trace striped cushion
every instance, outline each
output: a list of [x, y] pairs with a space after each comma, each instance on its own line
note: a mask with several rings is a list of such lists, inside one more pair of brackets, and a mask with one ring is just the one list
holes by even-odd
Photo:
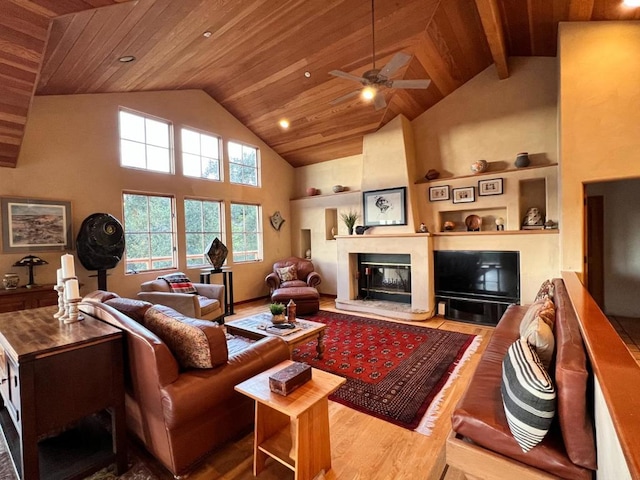
[[518, 339], [509, 348], [503, 361], [501, 390], [506, 417], [510, 430], [523, 452], [527, 452], [541, 441], [549, 430], [555, 413], [556, 399], [556, 392], [552, 380], [542, 365], [533, 347], [525, 339]]

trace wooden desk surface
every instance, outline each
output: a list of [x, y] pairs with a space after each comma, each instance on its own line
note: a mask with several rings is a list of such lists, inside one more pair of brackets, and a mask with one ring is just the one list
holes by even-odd
[[19, 362], [27, 361], [31, 357], [44, 354], [50, 351], [68, 346], [92, 342], [98, 339], [103, 341], [113, 336], [121, 335], [121, 331], [109, 325], [84, 314], [84, 320], [74, 323], [66, 324], [53, 317], [58, 307], [43, 307], [41, 308], [4, 313], [0, 313], [0, 335], [6, 339], [5, 346]]
[[346, 382], [344, 378], [312, 367], [312, 379], [301, 386], [287, 396], [274, 393], [269, 389], [269, 376], [294, 362], [287, 360], [237, 385], [235, 389], [251, 398], [287, 415], [295, 418], [308, 409], [321, 399], [328, 396]]

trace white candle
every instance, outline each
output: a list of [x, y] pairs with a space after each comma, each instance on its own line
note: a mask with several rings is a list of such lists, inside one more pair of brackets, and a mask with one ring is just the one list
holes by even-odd
[[65, 282], [65, 296], [67, 300], [71, 300], [80, 298], [79, 288], [79, 284], [77, 279], [73, 278]]
[[75, 277], [75, 272], [74, 259], [73, 255], [66, 254], [61, 257], [61, 262], [63, 278], [68, 278]]
[[62, 268], [58, 268], [60, 269], [57, 269], [57, 285], [59, 286], [63, 286], [63, 278]]

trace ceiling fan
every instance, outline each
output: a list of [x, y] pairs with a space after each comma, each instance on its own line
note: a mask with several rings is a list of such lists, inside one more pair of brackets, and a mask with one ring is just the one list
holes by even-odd
[[375, 28], [374, 5], [375, 0], [371, 0], [372, 38], [372, 69], [368, 70], [360, 77], [351, 74], [340, 70], [333, 70], [329, 72], [330, 75], [356, 81], [362, 84], [364, 88], [349, 93], [333, 100], [329, 103], [335, 105], [358, 95], [361, 95], [365, 100], [369, 100], [373, 99], [375, 109], [379, 110], [386, 107], [386, 101], [382, 89], [387, 88], [414, 89], [426, 89], [432, 81], [427, 79], [393, 80], [391, 78], [397, 71], [409, 62], [411, 55], [401, 52], [396, 53], [386, 65], [381, 69], [377, 69], [375, 63]]

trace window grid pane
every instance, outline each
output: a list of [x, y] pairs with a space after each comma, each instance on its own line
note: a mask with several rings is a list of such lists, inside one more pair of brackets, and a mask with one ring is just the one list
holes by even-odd
[[219, 150], [220, 138], [215, 136], [202, 133], [187, 129], [181, 129], [182, 149], [183, 175], [187, 176], [207, 179], [216, 181], [220, 181], [220, 159]]
[[259, 173], [258, 150], [257, 148], [229, 141], [227, 145], [229, 158], [230, 182], [240, 184], [254, 186], [258, 186]]
[[135, 114], [121, 110], [119, 114], [119, 123], [121, 154], [121, 165], [125, 167], [139, 168], [164, 173], [172, 173], [171, 123]]
[[124, 226], [126, 243], [125, 252], [125, 268], [127, 273], [170, 268], [176, 268], [175, 255], [175, 238], [173, 204], [172, 197], [125, 194], [123, 195], [124, 215]]
[[238, 204], [231, 204], [232, 245], [232, 253], [234, 262], [242, 262], [262, 260], [262, 233], [260, 228], [261, 222], [260, 220], [261, 216], [260, 207], [256, 205]]
[[221, 218], [222, 214], [222, 203], [217, 201], [212, 201], [193, 199], [186, 199], [184, 202], [185, 209], [186, 250], [187, 264], [190, 267], [195, 267], [208, 265], [209, 263], [204, 254], [206, 249], [213, 239], [217, 237], [224, 243], [224, 239], [221, 228], [222, 222]]

